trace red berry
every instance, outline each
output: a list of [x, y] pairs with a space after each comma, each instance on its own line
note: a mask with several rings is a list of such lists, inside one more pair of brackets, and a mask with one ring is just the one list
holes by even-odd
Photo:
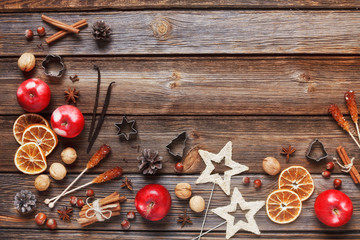
[[245, 177], [244, 176], [242, 180], [243, 184], [248, 185], [250, 182], [250, 178], [246, 176]]
[[125, 219], [125, 221], [124, 219], [121, 223], [122, 228], [125, 230], [131, 229], [130, 228], [131, 226], [129, 221]]
[[29, 29], [25, 30], [25, 36], [27, 40], [32, 40], [33, 38], [33, 31]]
[[184, 167], [182, 163], [180, 162], [179, 162], [175, 164], [175, 171], [179, 173], [181, 173], [182, 172]]
[[76, 206], [77, 200], [78, 200], [76, 196], [71, 196], [70, 199], [70, 203], [72, 206]]
[[332, 171], [334, 168], [335, 167], [334, 162], [328, 162], [326, 165], [326, 169], [330, 171]]
[[37, 28], [37, 32], [39, 36], [45, 36], [46, 32], [45, 33], [45, 28], [42, 26]]
[[82, 208], [84, 205], [84, 201], [82, 199], [78, 199], [76, 205], [77, 207]]
[[39, 212], [41, 213], [38, 213], [35, 217], [35, 221], [37, 224], [38, 225], [42, 225], [46, 222], [47, 216], [43, 213]]
[[331, 175], [330, 171], [326, 170], [322, 172], [322, 176], [325, 178], [329, 178]]
[[342, 184], [342, 180], [338, 179], [335, 179], [334, 182], [334, 188], [338, 189], [339, 188], [340, 188]]
[[94, 195], [94, 191], [92, 189], [88, 189], [86, 192], [86, 195], [89, 197], [93, 197]]
[[135, 212], [131, 211], [127, 213], [127, 218], [128, 220], [132, 220], [135, 219]]
[[56, 220], [54, 219], [48, 219], [46, 223], [46, 226], [50, 229], [55, 229], [57, 226]]
[[254, 179], [254, 187], [258, 189], [259, 188], [261, 187], [262, 183], [260, 179], [256, 179], [255, 181]]

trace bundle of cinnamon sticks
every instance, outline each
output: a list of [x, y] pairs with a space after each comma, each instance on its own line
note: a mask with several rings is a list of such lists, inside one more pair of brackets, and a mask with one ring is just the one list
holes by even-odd
[[[99, 204], [100, 208], [104, 210], [103, 215], [107, 218], [115, 216], [120, 215], [120, 212], [121, 208], [120, 203], [126, 201], [126, 197], [124, 196], [120, 196], [120, 194], [116, 192], [115, 192], [110, 195], [104, 198], [99, 200]], [[90, 207], [86, 205], [85, 204], [79, 213], [80, 218], [77, 220], [79, 224], [83, 227], [87, 226], [99, 221], [97, 217], [96, 215], [95, 217], [95, 210], [92, 209], [93, 205], [91, 202]], [[110, 207], [112, 208], [107, 208], [111, 205], [114, 205]], [[106, 211], [109, 210], [111, 211]]]
[[[351, 163], [351, 161], [346, 152], [344, 148], [345, 147], [340, 146], [336, 148], [337, 152], [341, 159], [344, 164], [347, 165]], [[360, 175], [358, 171], [355, 167], [356, 166], [352, 166], [350, 172], [349, 172], [352, 179], [355, 184], [359, 184], [360, 182]]]

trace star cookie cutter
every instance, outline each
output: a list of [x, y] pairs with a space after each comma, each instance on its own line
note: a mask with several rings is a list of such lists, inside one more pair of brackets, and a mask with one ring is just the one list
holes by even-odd
[[[122, 139], [128, 140], [132, 139], [136, 136], [138, 132], [136, 128], [135, 127], [136, 121], [134, 120], [129, 121], [126, 116], [123, 116], [123, 118], [121, 122], [119, 123], [115, 123], [115, 125], [118, 129], [117, 135]], [[125, 132], [124, 129], [126, 130], [130, 130], [129, 132]], [[125, 127], [128, 126], [130, 127]]]
[[[166, 148], [168, 151], [173, 157], [181, 159], [183, 156], [184, 151], [186, 144], [187, 136], [186, 131], [185, 131], [181, 133], [169, 143], [166, 147]], [[181, 149], [183, 149], [179, 152], [176, 152], [175, 149], [177, 149], [179, 145], [182, 145]]]
[[[319, 162], [322, 160], [327, 158], [328, 157], [328, 153], [326, 151], [324, 146], [322, 142], [317, 139], [315, 139], [315, 140], [311, 142], [309, 146], [305, 156], [309, 159], [314, 161]], [[314, 149], [318, 146], [320, 146], [322, 153], [322, 155], [320, 156], [314, 156], [313, 151], [314, 153]]]
[[52, 77], [60, 77], [63, 75], [65, 68], [65, 66], [62, 59], [59, 55], [52, 55], [50, 54], [46, 56], [46, 57], [42, 62], [42, 66], [44, 70], [46, 75]]

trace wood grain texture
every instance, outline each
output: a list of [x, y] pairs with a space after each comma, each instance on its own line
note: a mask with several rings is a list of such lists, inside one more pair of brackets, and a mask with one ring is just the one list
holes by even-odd
[[210, 8], [227, 8], [231, 9], [236, 8], [272, 9], [276, 8], [313, 9], [321, 8], [322, 9], [333, 9], [342, 8], [351, 9], [359, 7], [360, 3], [358, 0], [344, 1], [319, 0], [305, 1], [296, 0], [292, 1], [284, 0], [279, 1], [273, 0], [264, 1], [258, 0], [248, 0], [244, 1], [228, 0], [216, 0], [212, 1], [194, 0], [189, 1], [181, 0], [138, 0], [134, 1], [120, 0], [117, 1], [113, 0], [96, 1], [92, 0], [85, 1], [77, 0], [41, 0], [37, 1], [25, 0], [17, 0], [13, 1], [7, 0], [0, 1], [0, 11], [4, 12], [39, 11], [62, 11], [89, 10], [112, 9], [120, 10], [147, 9], [165, 9], [184, 8], [188, 9], [197, 8], [203, 9]]
[[[80, 91], [80, 98], [77, 105], [84, 114], [92, 113], [96, 90], [97, 78], [97, 72], [93, 68], [93, 64], [97, 64], [100, 68], [102, 73], [102, 82], [98, 114], [105, 98], [107, 85], [113, 81], [117, 82], [112, 89], [112, 94], [108, 114], [147, 115], [328, 115], [328, 108], [331, 103], [337, 103], [344, 114], [347, 113], [343, 95], [347, 90], [352, 89], [357, 93], [360, 88], [360, 73], [358, 69], [360, 62], [360, 57], [356, 56], [346, 57], [313, 57], [309, 56], [277, 57], [265, 57], [138, 57], [114, 57], [104, 58], [82, 57], [64, 57], [67, 70], [62, 79], [50, 79], [44, 75], [44, 71], [41, 67], [41, 61], [44, 57], [38, 57], [36, 68], [32, 73], [25, 75], [17, 68], [17, 58], [8, 58], [0, 59], [0, 71], [5, 74], [0, 75], [0, 98], [3, 102], [0, 106], [0, 114], [20, 114], [24, 112], [16, 102], [16, 97], [15, 93], [19, 85], [26, 79], [32, 77], [37, 77], [47, 82], [52, 90], [52, 98], [50, 106], [44, 113], [50, 113], [59, 106], [65, 104], [63, 92], [70, 86], [75, 87]], [[68, 77], [77, 74], [81, 80], [73, 84]]]
[[[51, 239], [57, 240], [70, 239], [102, 239], [106, 240], [123, 239], [128, 239], [130, 238], [135, 240], [152, 239], [158, 239], [162, 240], [175, 239], [187, 240], [199, 233], [199, 231], [187, 232], [182, 231], [182, 230], [170, 232], [155, 232], [131, 231], [111, 231], [91, 230], [87, 231], [67, 230], [58, 230], [55, 232], [51, 232]], [[313, 240], [326, 239], [359, 239], [359, 234], [352, 232], [345, 232], [337, 233], [333, 232], [329, 233], [324, 231], [323, 233], [295, 232], [278, 232], [274, 233], [270, 232], [264, 232], [259, 236], [255, 236], [258, 239], [270, 240], [271, 239], [304, 239], [304, 238]], [[43, 239], [49, 236], [49, 232], [42, 229], [34, 230], [36, 229], [28, 229], [25, 231], [21, 231], [14, 229], [3, 229], [0, 233], [0, 237], [6, 237], [6, 239], [16, 239], [20, 238], [26, 240], [32, 240], [35, 238]], [[223, 239], [225, 234], [224, 232], [214, 231], [201, 238], [205, 240], [214, 240]], [[254, 235], [246, 232], [240, 232], [236, 235], [236, 239], [253, 239]]]
[[[87, 137], [90, 125], [91, 116], [86, 116], [84, 131], [81, 135], [73, 139], [60, 138], [59, 145], [48, 157], [48, 167], [54, 162], [61, 162], [60, 157], [61, 152], [65, 147], [72, 146], [77, 150], [78, 156], [76, 163], [69, 167], [68, 171], [72, 173], [81, 172], [93, 153], [104, 143], [112, 146], [112, 154], [95, 168], [91, 172], [101, 173], [117, 165], [123, 166], [125, 173], [139, 173], [137, 157], [142, 154], [136, 151], [139, 144], [139, 150], [146, 149], [158, 150], [160, 155], [164, 157], [164, 167], [158, 174], [174, 174], [174, 165], [177, 161], [168, 154], [165, 146], [182, 131], [187, 131], [188, 137], [186, 152], [194, 146], [198, 146], [202, 149], [217, 153], [229, 141], [233, 141], [233, 159], [249, 166], [249, 173], [263, 173], [262, 166], [262, 160], [268, 156], [273, 156], [279, 159], [283, 169], [288, 166], [295, 165], [305, 166], [311, 173], [320, 173], [324, 170], [326, 160], [319, 163], [305, 159], [305, 153], [311, 141], [317, 138], [322, 141], [330, 155], [336, 156], [336, 147], [340, 145], [344, 146], [350, 157], [357, 156], [358, 148], [348, 135], [338, 127], [336, 123], [329, 117], [232, 117], [228, 116], [220, 117], [197, 117], [171, 116], [161, 117], [151, 116], [147, 117], [135, 116], [128, 116], [129, 121], [135, 119], [139, 133], [137, 139], [132, 141], [120, 141], [114, 123], [120, 121], [123, 116], [107, 116], [101, 131], [90, 154], [86, 154], [87, 142]], [[13, 157], [19, 145], [13, 137], [11, 129], [16, 116], [0, 116], [0, 125], [2, 129], [2, 140], [0, 144], [2, 151], [2, 162], [0, 171], [19, 173], [13, 162]], [[285, 160], [285, 156], [280, 155], [281, 147], [286, 147], [290, 144], [297, 149], [288, 164]], [[199, 174], [204, 168], [203, 161], [199, 160], [187, 173]], [[356, 166], [360, 167], [359, 162], [355, 161]], [[218, 171], [224, 171], [223, 165]], [[339, 166], [334, 169], [339, 173]]]
[[[140, 11], [132, 11], [128, 12], [104, 12], [98, 13], [80, 12], [76, 15], [68, 13], [49, 14], [49, 16], [70, 24], [86, 17], [90, 25], [101, 19], [112, 26], [113, 33], [110, 41], [100, 43], [95, 41], [91, 35], [91, 27], [86, 28], [77, 35], [69, 35], [52, 45], [48, 51], [62, 55], [147, 54], [359, 54], [360, 50], [358, 41], [360, 17], [357, 11]], [[0, 56], [16, 56], [26, 51], [32, 51], [38, 54], [45, 54], [35, 45], [41, 41], [36, 37], [34, 41], [26, 42], [23, 31], [34, 26], [46, 25], [48, 36], [56, 32], [56, 28], [51, 27], [41, 21], [40, 14], [15, 13], [0, 15], [2, 22], [0, 29], [1, 34], [0, 43]], [[164, 25], [168, 24], [166, 32]]]
[[[173, 190], [178, 182], [186, 182], [191, 184], [193, 190], [193, 194], [202, 196], [207, 203], [212, 186], [212, 183], [196, 185], [194, 183], [199, 175], [189, 176], [181, 176], [143, 177], [138, 174], [132, 175], [127, 175], [134, 183], [134, 188], [133, 192], [126, 190], [120, 188], [121, 180], [115, 180], [104, 184], [91, 186], [95, 193], [95, 197], [103, 197], [115, 191], [120, 191], [120, 194], [125, 196], [129, 199], [122, 204], [122, 208], [120, 217], [115, 217], [107, 223], [97, 223], [89, 226], [83, 229], [90, 230], [98, 230], [117, 231], [121, 230], [120, 223], [128, 211], [135, 211], [134, 200], [136, 192], [145, 185], [149, 183], [159, 183], [165, 186], [170, 192], [172, 199], [172, 207], [168, 215], [163, 219], [157, 222], [148, 222], [137, 214], [136, 218], [132, 223], [131, 230], [127, 234], [131, 235], [133, 231], [141, 231], [145, 230], [154, 234], [158, 234], [158, 232], [189, 232], [188, 237], [195, 237], [201, 226], [203, 218], [203, 214], [196, 214], [190, 211], [187, 201], [177, 199]], [[352, 200], [354, 205], [354, 209], [358, 209], [360, 202], [359, 190], [348, 176], [343, 174], [334, 174], [331, 179], [325, 179], [319, 174], [313, 174], [314, 183], [316, 188], [313, 195], [306, 201], [304, 202], [301, 214], [297, 220], [291, 224], [281, 225], [274, 223], [267, 217], [265, 207], [258, 212], [255, 217], [260, 230], [266, 233], [277, 232], [297, 232], [300, 226], [309, 233], [319, 233], [336, 234], [340, 232], [351, 233], [358, 229], [358, 223], [360, 216], [355, 212], [349, 223], [344, 226], [335, 229], [325, 226], [317, 220], [313, 208], [315, 200], [318, 194], [327, 189], [332, 188], [332, 184], [334, 178], [340, 178], [343, 182], [342, 191], [348, 195]], [[7, 174], [1, 174], [0, 177], [2, 183], [0, 187], [2, 200], [0, 203], [1, 210], [0, 215], [17, 218], [20, 217], [13, 207], [13, 197], [20, 188], [24, 189], [28, 189], [34, 192], [33, 182], [34, 176], [17, 175]], [[62, 190], [75, 176], [70, 174], [63, 181], [57, 182], [52, 182], [51, 188], [47, 191], [40, 194], [36, 192], [39, 203], [37, 210], [43, 212], [49, 216], [57, 219], [59, 230], [82, 229], [75, 220], [69, 223], [59, 220], [56, 210], [58, 207], [69, 206], [67, 197], [62, 198], [52, 211], [41, 202], [46, 198], [59, 194]], [[238, 187], [246, 201], [266, 200], [267, 195], [277, 188], [277, 177], [270, 177], [267, 175], [254, 175], [250, 174], [249, 177], [253, 180], [257, 178], [261, 179], [263, 183], [261, 190], [257, 190], [251, 185], [245, 187], [242, 183], [242, 175], [232, 177], [232, 187]], [[41, 229], [45, 227], [38, 227], [32, 219], [35, 216], [29, 216], [27, 224], [10, 221], [5, 221], [0, 218], [0, 228], [22, 228]], [[219, 187], [215, 187], [213, 198], [210, 209], [230, 204], [230, 198], [223, 193]], [[179, 224], [176, 223], [177, 217], [186, 207], [194, 224], [188, 225], [181, 229]], [[209, 212], [205, 229], [208, 229], [222, 222], [223, 219], [214, 214]], [[78, 185], [88, 182], [93, 176], [88, 174], [79, 181]], [[243, 214], [239, 209], [235, 214], [236, 221], [244, 218]], [[79, 197], [85, 197], [85, 189], [74, 194]], [[79, 210], [75, 208], [73, 217], [77, 219]], [[218, 230], [224, 234], [225, 226], [221, 226]], [[20, 187], [14, 188], [14, 182], [19, 183]], [[252, 235], [247, 233], [246, 236]], [[173, 239], [177, 239], [175, 235]]]

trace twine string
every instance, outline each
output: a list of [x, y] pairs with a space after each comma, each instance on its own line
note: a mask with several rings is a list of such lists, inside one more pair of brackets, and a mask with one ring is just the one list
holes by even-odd
[[353, 167], [355, 157], [354, 159], [354, 157], [350, 159], [350, 163], [348, 164], [346, 164], [344, 165], [339, 162], [336, 157], [333, 157], [333, 160], [338, 164], [341, 169], [342, 173], [343, 172], [349, 173], [350, 172], [352, 167]]
[[[108, 209], [110, 208], [113, 208], [117, 206], [117, 204], [109, 204], [105, 206], [100, 206], [99, 201], [100, 199], [95, 200], [92, 204], [92, 207], [89, 203], [89, 198], [87, 198], [86, 201], [86, 203], [89, 208], [85, 213], [85, 215], [87, 218], [91, 218], [95, 216], [96, 216], [97, 220], [102, 222], [103, 221], [110, 219], [112, 215], [112, 211]], [[95, 211], [90, 215], [89, 214], [90, 210], [91, 211]], [[109, 215], [110, 216], [106, 216], [107, 212]]]

